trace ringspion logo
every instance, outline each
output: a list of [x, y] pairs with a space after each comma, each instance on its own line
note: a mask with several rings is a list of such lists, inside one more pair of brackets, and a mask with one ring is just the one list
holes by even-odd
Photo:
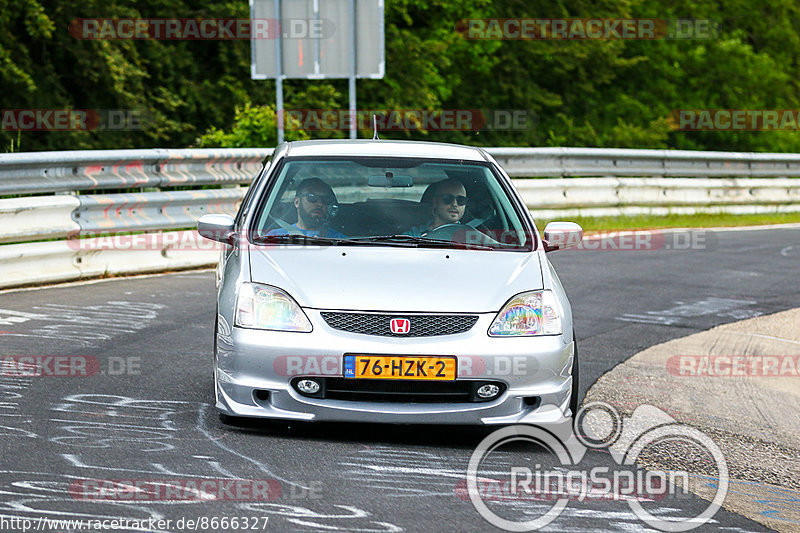
[[[552, 430], [535, 425], [523, 424], [503, 427], [491, 433], [478, 444], [468, 463], [466, 479], [455, 486], [456, 496], [469, 499], [480, 515], [493, 526], [508, 531], [534, 531], [547, 526], [557, 519], [572, 501], [601, 500], [623, 500], [643, 523], [660, 531], [690, 531], [710, 521], [722, 505], [728, 490], [728, 467], [722, 452], [710, 437], [693, 427], [679, 423], [657, 407], [646, 405], [638, 406], [630, 417], [624, 417], [611, 405], [601, 402], [592, 402], [583, 406], [575, 415], [573, 425], [567, 417], [553, 425], [562, 427]], [[635, 463], [645, 450], [673, 446], [682, 451], [689, 449], [703, 459], [704, 468], [715, 478], [715, 493], [710, 503], [692, 509], [693, 516], [673, 518], [645, 505], [655, 500], [683, 498], [689, 491], [691, 473], [683, 470], [644, 470]], [[548, 452], [550, 456], [532, 461], [528, 454], [510, 454], [504, 459], [502, 446], [531, 444]], [[580, 464], [591, 449], [607, 451], [617, 465], [597, 467]], [[559, 406], [544, 406], [538, 410], [548, 409], [561, 414]], [[516, 501], [514, 510], [503, 503]]]

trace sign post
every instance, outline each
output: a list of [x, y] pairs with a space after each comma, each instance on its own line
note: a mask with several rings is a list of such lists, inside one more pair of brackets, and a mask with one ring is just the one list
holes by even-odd
[[[276, 98], [276, 114], [277, 140], [278, 144], [284, 143], [284, 123], [283, 100], [283, 83], [282, 60], [282, 45], [279, 35], [276, 39], [275, 48]], [[274, 15], [275, 21], [280, 21], [280, 0], [274, 0]], [[254, 26], [251, 21], [251, 28]]]
[[251, 16], [251, 28], [256, 28], [256, 21], [267, 19], [268, 38], [259, 38], [254, 31], [251, 40], [251, 79], [276, 79], [276, 106], [279, 144], [284, 140], [284, 124], [283, 79], [348, 79], [350, 126], [350, 138], [357, 138], [356, 79], [361, 78], [382, 79], [385, 71], [384, 12], [384, 0], [250, 0]]
[[357, 52], [356, 45], [356, 17], [355, 0], [349, 0], [349, 10], [351, 25], [349, 39], [350, 47], [350, 71], [348, 87], [349, 97], [350, 125], [350, 139], [357, 139], [357, 129], [356, 80], [356, 56]]

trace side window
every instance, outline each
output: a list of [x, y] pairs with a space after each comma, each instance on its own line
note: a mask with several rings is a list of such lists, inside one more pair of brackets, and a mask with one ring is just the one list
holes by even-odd
[[272, 157], [270, 157], [265, 163], [258, 175], [253, 179], [243, 199], [240, 207], [235, 218], [235, 226], [240, 227], [242, 222], [251, 208], [251, 199], [257, 186], [260, 181], [261, 176], [265, 175], [271, 165]]

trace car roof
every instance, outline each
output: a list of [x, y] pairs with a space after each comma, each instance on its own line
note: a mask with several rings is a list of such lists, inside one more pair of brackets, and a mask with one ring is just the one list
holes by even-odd
[[407, 157], [449, 159], [454, 159], [483, 162], [490, 160], [481, 148], [455, 144], [415, 141], [375, 140], [364, 139], [338, 139], [332, 140], [293, 141], [286, 143], [288, 149], [285, 155], [289, 157], [316, 156], [346, 156]]

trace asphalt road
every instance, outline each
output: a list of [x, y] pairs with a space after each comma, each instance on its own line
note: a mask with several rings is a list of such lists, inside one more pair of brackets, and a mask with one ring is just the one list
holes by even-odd
[[[183, 273], [0, 293], [0, 356], [70, 356], [37, 362], [64, 375], [26, 376], [6, 370], [0, 378], [0, 462], [0, 531], [23, 530], [12, 518], [171, 519], [169, 528], [141, 524], [140, 531], [223, 530], [210, 522], [187, 528], [186, 519], [247, 517], [247, 530], [288, 531], [495, 531], [457, 491], [474, 446], [489, 433], [483, 430], [418, 426], [266, 424], [231, 427], [221, 424], [212, 405], [211, 355], [214, 312], [214, 285], [212, 272]], [[571, 299], [580, 349], [583, 390], [609, 369], [648, 346], [732, 321], [799, 306], [800, 228], [752, 231], [668, 234], [655, 250], [594, 249], [556, 252], [550, 256]], [[623, 500], [575, 501], [544, 531], [648, 531]], [[185, 492], [200, 480], [268, 480], [277, 499], [259, 502], [231, 488], [224, 501], [189, 501]], [[120, 490], [107, 492], [105, 500], [87, 500], [90, 489], [110, 480], [134, 484], [172, 485], [174, 493], [160, 492], [151, 502]], [[695, 516], [707, 503], [692, 495], [651, 503], [652, 513], [667, 518]], [[700, 531], [764, 531], [764, 526], [721, 509]], [[495, 509], [511, 518], [534, 517], [550, 506], [543, 502], [497, 502]], [[546, 453], [521, 446], [506, 450], [503, 461], [546, 461]], [[594, 451], [583, 460], [590, 466], [614, 465], [608, 453]], [[45, 526], [44, 530], [69, 531], [75, 528]]]

